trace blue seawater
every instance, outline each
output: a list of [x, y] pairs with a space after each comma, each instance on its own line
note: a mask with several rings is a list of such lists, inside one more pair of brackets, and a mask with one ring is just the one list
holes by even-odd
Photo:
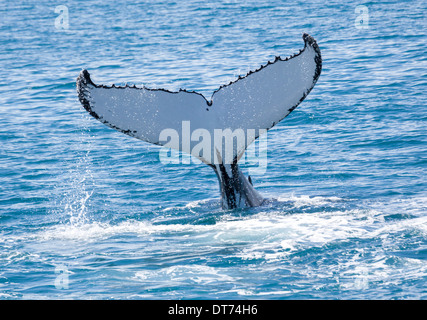
[[[247, 1], [65, 1], [0, 1], [0, 299], [427, 299], [427, 107], [426, 1]], [[159, 148], [114, 131], [89, 116], [77, 99], [75, 81], [82, 68], [89, 69], [96, 83], [111, 84], [133, 83], [140, 86], [196, 90], [208, 96], [218, 87], [279, 56], [286, 57], [303, 48], [302, 33], [307, 32], [317, 40], [323, 55], [323, 71], [318, 83], [303, 103], [288, 117], [268, 133], [268, 168], [252, 178], [257, 189], [268, 201], [260, 208], [225, 211], [219, 208], [218, 180], [211, 168], [192, 160], [190, 164], [164, 164], [159, 161]]]

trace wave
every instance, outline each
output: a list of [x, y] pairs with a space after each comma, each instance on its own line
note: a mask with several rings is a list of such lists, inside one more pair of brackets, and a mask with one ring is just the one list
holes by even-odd
[[[360, 298], [363, 291], [368, 298], [378, 295], [378, 286], [407, 288], [427, 274], [425, 242], [427, 235], [427, 219], [420, 209], [426, 204], [425, 199], [417, 198], [396, 201], [392, 203], [361, 203], [355, 199], [345, 199], [337, 197], [281, 195], [255, 211], [248, 210], [218, 211], [222, 213], [213, 224], [197, 224], [184, 220], [177, 222], [174, 216], [203, 214], [214, 206], [217, 199], [195, 201], [186, 205], [161, 208], [148, 219], [131, 219], [116, 221], [98, 221], [86, 217], [77, 224], [75, 220], [62, 223], [51, 224], [35, 232], [17, 235], [0, 236], [0, 243], [19, 248], [24, 242], [26, 247], [38, 249], [30, 255], [23, 250], [5, 252], [0, 258], [10, 266], [29, 261], [35, 263], [56, 264], [65, 260], [71, 270], [78, 269], [73, 277], [84, 276], [85, 272], [102, 277], [106, 273], [124, 273], [117, 278], [120, 284], [146, 288], [143, 292], [136, 291], [132, 297], [136, 298], [171, 297], [182, 298], [183, 290], [172, 293], [171, 288], [187, 288], [189, 284], [197, 289], [185, 297], [213, 297], [209, 288], [215, 288], [215, 295], [238, 298], [269, 298], [298, 297], [298, 293], [307, 294], [304, 288], [326, 288], [343, 293], [348, 297]], [[395, 210], [407, 208], [411, 215], [389, 218], [389, 212]], [[312, 290], [310, 297], [321, 296], [322, 291]], [[155, 215], [163, 216], [173, 222], [158, 221]], [[253, 274], [262, 282], [257, 285], [252, 278]], [[386, 298], [388, 294], [397, 294], [386, 290], [382, 296]], [[73, 219], [79, 215], [72, 214]]]
[[[256, 209], [247, 214], [248, 210], [236, 210], [223, 212], [213, 224], [198, 224], [188, 218], [180, 218], [180, 215], [195, 215], [199, 214], [200, 209], [214, 204], [216, 200], [195, 201], [183, 207], [177, 207], [162, 209], [163, 213], [169, 213], [166, 217], [143, 220], [130, 219], [118, 222], [86, 221], [82, 223], [68, 222], [47, 227], [36, 235], [42, 241], [58, 240], [95, 241], [117, 236], [152, 237], [153, 241], [167, 237], [191, 237], [199, 245], [211, 245], [228, 243], [232, 244], [244, 243], [250, 245], [241, 250], [240, 257], [249, 259], [258, 256], [262, 253], [267, 260], [279, 258], [302, 248], [319, 247], [339, 241], [348, 241], [356, 238], [360, 240], [371, 238], [380, 238], [391, 242], [390, 235], [405, 230], [409, 232], [417, 232], [427, 235], [427, 216], [418, 216], [407, 219], [403, 218], [397, 221], [389, 221], [381, 210], [373, 208], [354, 207], [351, 201], [336, 197], [281, 196], [276, 200], [271, 200], [268, 205]], [[76, 219], [76, 215], [71, 218]]]

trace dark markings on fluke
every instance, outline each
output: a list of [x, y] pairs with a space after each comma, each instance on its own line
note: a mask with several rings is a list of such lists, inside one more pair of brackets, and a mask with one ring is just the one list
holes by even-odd
[[[264, 127], [267, 131], [282, 120], [302, 102], [312, 89], [316, 83], [321, 73], [322, 67], [322, 60], [320, 50], [315, 40], [309, 35], [305, 33], [303, 34], [304, 48], [298, 53], [283, 59], [279, 56], [275, 57], [274, 61], [269, 61], [264, 65], [254, 71], [250, 71], [244, 76], [239, 76], [236, 80], [221, 86], [213, 92], [210, 101], [204, 95], [195, 91], [188, 91], [184, 89], [177, 91], [171, 91], [161, 88], [151, 88], [132, 86], [113, 86], [98, 85], [93, 82], [87, 70], [82, 70], [77, 79], [77, 91], [80, 102], [87, 112], [96, 119], [108, 126], [130, 136], [158, 145], [164, 145], [157, 139], [149, 139], [145, 137], [143, 132], [144, 128], [123, 128], [123, 118], [120, 124], [114, 123], [109, 106], [102, 105], [102, 101], [96, 101], [94, 91], [100, 89], [107, 89], [106, 93], [114, 97], [116, 90], [128, 89], [149, 91], [153, 93], [160, 92], [171, 94], [170, 99], [172, 102], [176, 95], [183, 92], [201, 96], [204, 100], [206, 104], [204, 108], [206, 111], [215, 110], [214, 97], [225, 88], [230, 87], [259, 72], [271, 68], [279, 62], [285, 62], [300, 56], [306, 51], [312, 50], [312, 54], [307, 54], [307, 61], [302, 61], [302, 63], [310, 62], [310, 58], [314, 60], [314, 69], [309, 73], [312, 78], [310, 84], [303, 88], [303, 91], [299, 99], [291, 105], [284, 104], [282, 112], [277, 119]], [[233, 209], [239, 207], [252, 207], [261, 205], [265, 199], [254, 189], [251, 178], [246, 178], [239, 168], [237, 162], [242, 153], [234, 154], [233, 163], [227, 164], [221, 159], [220, 163], [216, 163], [208, 159], [201, 158], [202, 161], [214, 169], [219, 181], [221, 197], [221, 204], [224, 209]], [[120, 111], [126, 110], [126, 103], [124, 100], [122, 105], [120, 105]], [[270, 106], [262, 104], [259, 108], [267, 108]], [[239, 114], [233, 114], [234, 117], [239, 117]], [[141, 105], [141, 110], [146, 106]], [[208, 112], [207, 118], [212, 113]], [[250, 143], [244, 147], [246, 149]], [[287, 75], [284, 73], [285, 80]], [[254, 137], [257, 139], [259, 134]]]

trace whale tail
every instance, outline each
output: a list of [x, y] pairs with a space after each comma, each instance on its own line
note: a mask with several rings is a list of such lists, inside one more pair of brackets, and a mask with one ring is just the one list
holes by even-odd
[[262, 198], [238, 167], [237, 162], [250, 144], [293, 111], [304, 99], [312, 89], [320, 76], [322, 65], [320, 50], [315, 40], [307, 34], [303, 34], [304, 47], [299, 53], [284, 59], [279, 57], [242, 77], [214, 91], [210, 99], [197, 92], [184, 90], [174, 92], [164, 89], [154, 89], [132, 86], [112, 86], [98, 85], [93, 82], [87, 70], [82, 70], [77, 79], [77, 91], [79, 99], [84, 108], [96, 119], [110, 127], [131, 136], [147, 142], [171, 148], [191, 154], [213, 168], [219, 180], [223, 208], [231, 209], [238, 207], [257, 206], [262, 203]]

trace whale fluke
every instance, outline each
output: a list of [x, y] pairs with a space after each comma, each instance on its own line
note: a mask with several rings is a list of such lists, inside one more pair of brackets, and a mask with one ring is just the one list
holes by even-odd
[[[307, 34], [303, 34], [304, 48], [297, 54], [285, 59], [278, 57], [257, 69], [214, 91], [210, 99], [194, 91], [181, 90], [174, 92], [164, 89], [155, 89], [132, 86], [112, 86], [98, 85], [93, 82], [87, 70], [82, 70], [77, 79], [77, 91], [79, 99], [84, 108], [96, 119], [108, 126], [131, 136], [150, 143], [168, 147], [191, 154], [213, 168], [218, 176], [222, 198], [222, 207], [230, 209], [237, 207], [258, 206], [263, 202], [262, 198], [254, 189], [251, 182], [242, 173], [236, 164], [246, 149], [253, 141], [287, 116], [301, 103], [315, 85], [321, 73], [322, 63], [320, 50], [315, 40]], [[164, 134], [167, 130], [176, 132], [179, 137], [190, 135], [187, 139], [165, 139]], [[226, 143], [226, 134], [231, 133], [231, 143]], [[218, 139], [214, 138], [218, 132], [224, 134]], [[206, 139], [205, 144], [201, 147], [201, 138]], [[190, 126], [195, 130], [191, 133]]]

